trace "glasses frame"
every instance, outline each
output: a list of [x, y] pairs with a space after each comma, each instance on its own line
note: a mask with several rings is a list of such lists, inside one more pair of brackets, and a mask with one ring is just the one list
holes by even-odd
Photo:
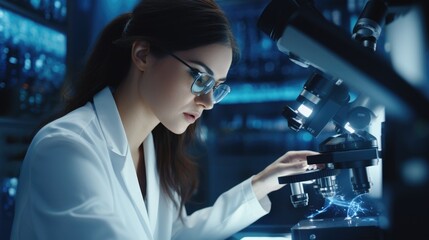
[[[212, 75], [205, 72], [202, 72], [195, 68], [191, 66], [185, 61], [170, 51], [156, 44], [154, 46], [160, 50], [171, 56], [189, 68], [190, 73], [194, 80], [191, 86], [191, 91], [194, 95], [199, 96], [202, 94], [206, 94], [213, 90], [213, 93], [218, 89], [222, 91], [222, 93], [218, 99], [214, 98], [219, 95], [213, 94], [213, 102], [215, 104], [220, 102], [231, 90], [228, 84], [222, 83], [216, 86], [216, 81]], [[144, 41], [155, 42], [151, 39], [146, 37], [136, 36], [131, 36], [127, 37], [122, 37], [112, 42], [119, 46], [124, 45], [126, 46], [134, 41]], [[210, 77], [211, 81], [206, 90], [199, 92], [193, 90], [194, 86], [199, 79], [205, 76]]]
[[[191, 91], [194, 95], [199, 96], [202, 94], [208, 94], [212, 89], [214, 93], [220, 86], [224, 91], [228, 92], [222, 95], [221, 95], [220, 99], [214, 99], [213, 103], [217, 103], [221, 101], [230, 91], [230, 87], [226, 84], [223, 83], [216, 86], [216, 84], [215, 86], [216, 81], [212, 75], [205, 72], [202, 72], [195, 68], [191, 66], [182, 59], [173, 53], [168, 51], [167, 52], [168, 54], [189, 68], [191, 76], [194, 78], [193, 82], [191, 86]], [[207, 76], [211, 79], [209, 85], [207, 85], [207, 89], [203, 90], [204, 91], [198, 92], [194, 91], [193, 88], [194, 84], [202, 77], [205, 77], [203, 76]]]

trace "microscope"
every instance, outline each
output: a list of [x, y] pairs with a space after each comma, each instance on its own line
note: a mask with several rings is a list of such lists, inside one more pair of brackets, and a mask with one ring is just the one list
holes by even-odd
[[[313, 71], [296, 100], [295, 106], [286, 106], [282, 113], [288, 123], [289, 128], [295, 131], [305, 130], [316, 138], [329, 123], [333, 123], [335, 134], [320, 142], [318, 150], [319, 154], [307, 157], [308, 164], [324, 164], [324, 169], [310, 170], [305, 173], [281, 177], [277, 180], [282, 184], [289, 184], [291, 189], [290, 200], [295, 208], [308, 206], [309, 196], [302, 185], [311, 181], [323, 198], [332, 198], [337, 194], [338, 186], [337, 177], [340, 172], [348, 168], [351, 173], [350, 181], [354, 194], [359, 195], [369, 193], [372, 185], [366, 168], [378, 165], [380, 161], [380, 146], [376, 138], [368, 130], [373, 120], [384, 112], [384, 105], [370, 98], [366, 91], [355, 92], [351, 88], [358, 84], [355, 79], [359, 80], [361, 73], [352, 70], [341, 58], [353, 58], [357, 56], [347, 55], [349, 50], [346, 44], [352, 45], [350, 49], [357, 49], [368, 56], [374, 55], [379, 37], [387, 15], [387, 4], [380, 0], [371, 0], [367, 2], [354, 27], [350, 37], [324, 18], [310, 0], [272, 0], [263, 11], [258, 21], [258, 27], [273, 40], [277, 42], [278, 49], [287, 55], [292, 62]], [[381, 239], [378, 217], [350, 217], [344, 218], [310, 219], [301, 221], [291, 228], [292, 239], [338, 239], [359, 239], [376, 240]], [[326, 63], [327, 59], [334, 59], [330, 63]], [[340, 43], [347, 43], [342, 47]]]

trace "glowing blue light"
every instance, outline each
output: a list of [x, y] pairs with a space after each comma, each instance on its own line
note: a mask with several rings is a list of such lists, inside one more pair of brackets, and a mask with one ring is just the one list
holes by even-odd
[[355, 199], [359, 197], [359, 196], [357, 197], [351, 201], [347, 211], [347, 218], [352, 218], [357, 216], [359, 212], [364, 211], [364, 210], [361, 206], [362, 202], [358, 199]]
[[332, 201], [325, 201], [325, 206], [320, 209], [321, 210], [316, 210], [316, 212], [306, 217], [310, 219], [311, 218], [313, 218], [322, 213], [326, 212], [328, 209], [329, 208], [331, 207], [332, 203]]
[[426, 160], [427, 159], [419, 158], [412, 158], [410, 159], [409, 159], [403, 163], [401, 169], [401, 173], [402, 177], [407, 184], [414, 185], [422, 185], [428, 182], [429, 178], [429, 165]]
[[58, 9], [61, 8], [61, 2], [59, 1], [55, 1], [54, 3], [54, 7]]
[[329, 198], [325, 198], [325, 204], [322, 208], [317, 210], [312, 214], [311, 214], [306, 218], [314, 218], [318, 215], [325, 212], [334, 207], [338, 207], [343, 208], [346, 213], [346, 219], [350, 219], [360, 217], [374, 212], [374, 208], [370, 203], [369, 199], [366, 198], [366, 194], [362, 194], [355, 197], [350, 201], [347, 201], [344, 196], [339, 195]]
[[7, 192], [10, 196], [14, 196], [16, 194], [16, 190], [18, 182], [18, 179], [16, 178], [7, 178], [3, 180], [3, 192]]
[[41, 0], [31, 0], [30, 3], [30, 4], [34, 7], [32, 8], [39, 9], [41, 4]]
[[268, 50], [272, 48], [273, 42], [272, 40], [266, 37], [265, 36], [262, 40], [261, 45], [264, 50]]
[[9, 188], [8, 191], [9, 196], [11, 196], [12, 197], [16, 195], [16, 189], [14, 188]]
[[302, 88], [302, 84], [273, 84], [269, 83], [255, 84], [246, 83], [242, 84], [231, 85], [231, 92], [218, 104], [226, 104], [249, 103], [267, 102], [286, 101], [292, 101], [296, 99], [300, 92]]
[[17, 58], [15, 57], [10, 57], [9, 60], [10, 63], [13, 64], [17, 64], [18, 62]]
[[302, 140], [306, 142], [308, 142], [312, 141], [313, 137], [309, 132], [302, 132], [301, 136], [300, 134]]

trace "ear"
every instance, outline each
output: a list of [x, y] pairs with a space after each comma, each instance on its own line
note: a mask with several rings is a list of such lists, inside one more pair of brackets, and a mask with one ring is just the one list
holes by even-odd
[[133, 62], [140, 71], [144, 71], [146, 68], [147, 64], [147, 60], [150, 50], [150, 46], [149, 42], [145, 41], [135, 41], [132, 46], [131, 57]]

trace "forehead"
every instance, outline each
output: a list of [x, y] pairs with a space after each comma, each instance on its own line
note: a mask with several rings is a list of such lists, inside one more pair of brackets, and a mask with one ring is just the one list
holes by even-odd
[[225, 78], [229, 69], [231, 65], [232, 59], [232, 51], [231, 47], [225, 45], [219, 44], [211, 44], [200, 47], [194, 48], [189, 50], [176, 52], [182, 57], [189, 61], [193, 61], [200, 62], [204, 63], [213, 73], [213, 74], [216, 79]]

